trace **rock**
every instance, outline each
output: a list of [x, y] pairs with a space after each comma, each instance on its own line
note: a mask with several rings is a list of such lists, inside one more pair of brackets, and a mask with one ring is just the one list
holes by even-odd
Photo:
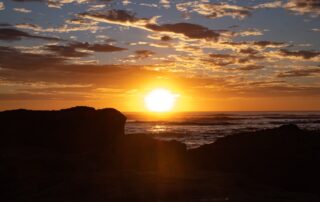
[[320, 138], [319, 134], [313, 134], [307, 131], [302, 130], [294, 125], [285, 125], [277, 128], [248, 133], [242, 133], [229, 136], [220, 139], [212, 144], [206, 145], [188, 152], [192, 162], [197, 169], [214, 170], [225, 172], [241, 173], [251, 177], [261, 182], [285, 188], [296, 191], [310, 191], [320, 193], [318, 182], [320, 178], [319, 172], [320, 168]]
[[[150, 200], [159, 197], [165, 201], [170, 201], [174, 197], [182, 197], [180, 201], [199, 201], [192, 197], [204, 197], [208, 199], [213, 197], [212, 193], [229, 197], [231, 192], [236, 198], [239, 193], [259, 193], [253, 187], [263, 184], [264, 190], [277, 190], [276, 197], [293, 192], [308, 192], [312, 195], [302, 195], [302, 202], [311, 197], [311, 201], [317, 201], [317, 195], [314, 200], [315, 192], [320, 197], [320, 190], [318, 184], [320, 177], [320, 135], [303, 130], [294, 125], [287, 125], [277, 128], [248, 133], [235, 134], [222, 138], [211, 144], [195, 149], [187, 150], [185, 145], [176, 141], [164, 142], [145, 135], [124, 135], [124, 125], [127, 118], [115, 109], [104, 109], [96, 110], [90, 107], [75, 107], [57, 111], [46, 111], [16, 110], [0, 112], [0, 126], [1, 130], [0, 139], [0, 201], [7, 201], [56, 201], [71, 201], [72, 196], [76, 196], [75, 201], [108, 201], [110, 194], [114, 195], [113, 202], [124, 196], [123, 201], [143, 201], [143, 197], [148, 195]], [[292, 201], [297, 197], [289, 195], [287, 201]], [[262, 199], [268, 191], [259, 194], [258, 198]], [[223, 195], [219, 194], [222, 185]], [[246, 199], [242, 201], [251, 201]]]
[[127, 118], [118, 111], [114, 109], [105, 109], [95, 110], [94, 108], [86, 107], [74, 107], [69, 109], [65, 109], [58, 111], [42, 111], [20, 110], [16, 110], [0, 112], [0, 125], [1, 129], [0, 144], [0, 149], [9, 148], [29, 148], [43, 150], [47, 150], [53, 152], [88, 152], [100, 150], [103, 150], [117, 138], [124, 136], [124, 125]]

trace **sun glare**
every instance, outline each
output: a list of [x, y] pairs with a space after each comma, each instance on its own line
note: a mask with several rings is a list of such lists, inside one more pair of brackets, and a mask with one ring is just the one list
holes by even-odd
[[166, 89], [159, 88], [153, 90], [146, 95], [144, 99], [146, 108], [150, 111], [153, 112], [168, 112], [172, 110], [175, 104], [176, 100], [178, 96], [177, 94], [173, 94], [173, 93]]

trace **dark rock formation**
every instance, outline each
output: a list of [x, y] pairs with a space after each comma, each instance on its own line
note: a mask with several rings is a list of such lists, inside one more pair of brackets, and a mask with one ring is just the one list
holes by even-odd
[[1, 129], [0, 144], [0, 149], [9, 148], [22, 148], [26, 147], [34, 149], [39, 149], [57, 152], [88, 152], [105, 150], [111, 144], [113, 144], [115, 139], [124, 135], [124, 125], [127, 118], [115, 109], [107, 109], [95, 110], [94, 108], [86, 107], [73, 107], [73, 108], [56, 111], [39, 111], [21, 110], [5, 111], [0, 113], [0, 125]]
[[212, 144], [206, 145], [188, 152], [192, 162], [197, 169], [216, 170], [226, 172], [241, 173], [246, 175], [261, 182], [288, 189], [292, 191], [308, 191], [320, 193], [320, 187], [318, 183], [320, 179], [320, 135], [299, 129], [296, 125], [285, 125], [277, 128], [248, 133], [242, 133], [222, 138]]
[[104, 109], [98, 110], [88, 107], [77, 107], [58, 111], [40, 111], [18, 110], [0, 112], [0, 201], [140, 201], [222, 201], [236, 199], [233, 201], [260, 201], [267, 196], [271, 199], [263, 201], [318, 201], [320, 194], [318, 182], [320, 181], [320, 135], [302, 130], [293, 125], [288, 125], [277, 128], [248, 133], [241, 133], [222, 138], [216, 142], [196, 149], [187, 150], [184, 144], [175, 141], [167, 142], [159, 141], [144, 135], [124, 135], [124, 126], [126, 117], [114, 109]]

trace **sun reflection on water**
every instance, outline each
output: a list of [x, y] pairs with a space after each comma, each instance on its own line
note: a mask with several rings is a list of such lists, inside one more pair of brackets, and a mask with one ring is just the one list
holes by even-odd
[[167, 126], [163, 125], [155, 125], [151, 127], [149, 131], [152, 133], [163, 133], [167, 131]]

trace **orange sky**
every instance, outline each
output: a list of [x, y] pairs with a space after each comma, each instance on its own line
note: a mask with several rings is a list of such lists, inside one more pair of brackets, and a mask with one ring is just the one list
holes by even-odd
[[183, 0], [171, 1], [152, 0], [148, 1], [83, 0], [61, 1], [37, 0], [29, 1], [0, 1], [0, 79], [0, 110], [19, 108], [42, 109], [57, 109], [80, 105], [86, 105], [98, 108], [111, 107], [124, 111], [145, 111], [144, 96], [156, 88], [166, 88], [179, 96], [172, 111], [283, 111], [320, 110], [320, 8], [317, 2], [312, 0], [262, 1], [187, 1]]

